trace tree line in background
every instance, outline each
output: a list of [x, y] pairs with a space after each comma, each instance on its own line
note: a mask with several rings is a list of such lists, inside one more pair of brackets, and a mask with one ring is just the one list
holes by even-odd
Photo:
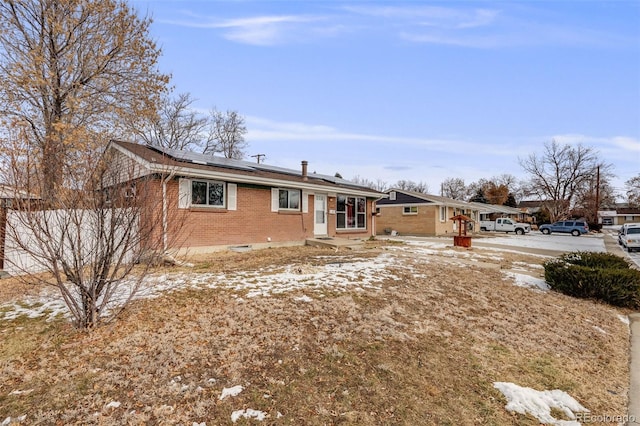
[[[616, 192], [610, 181], [614, 177], [612, 165], [601, 161], [598, 152], [592, 148], [581, 145], [561, 144], [554, 140], [544, 144], [542, 151], [519, 159], [520, 165], [529, 178], [521, 180], [510, 174], [504, 174], [466, 184], [463, 179], [454, 177], [445, 179], [439, 188], [441, 196], [463, 201], [502, 205], [516, 207], [519, 201], [527, 200], [542, 201], [544, 207], [538, 218], [539, 223], [554, 221], [573, 216], [583, 216], [591, 223], [597, 223], [596, 210], [616, 206]], [[353, 182], [381, 191], [385, 191], [392, 188], [428, 193], [428, 184], [403, 180], [391, 185], [379, 179], [375, 182], [356, 176]], [[624, 194], [630, 207], [640, 207], [640, 174], [626, 181]]]

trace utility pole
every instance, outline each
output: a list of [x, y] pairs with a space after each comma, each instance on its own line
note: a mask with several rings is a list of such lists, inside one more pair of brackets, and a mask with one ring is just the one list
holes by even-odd
[[597, 166], [596, 182], [596, 186], [595, 207], [595, 222], [597, 225], [598, 221], [599, 199], [600, 197], [600, 166]]
[[266, 155], [264, 154], [257, 154], [255, 155], [251, 155], [252, 158], [256, 158], [257, 159], [257, 163], [260, 164], [262, 158], [266, 157]]

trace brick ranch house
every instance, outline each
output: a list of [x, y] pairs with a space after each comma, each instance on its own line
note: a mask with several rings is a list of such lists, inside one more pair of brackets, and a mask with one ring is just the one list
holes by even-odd
[[[111, 141], [107, 150], [113, 150], [116, 167], [134, 166], [136, 178], [146, 178], [148, 191], [154, 191], [162, 200], [162, 207], [164, 250], [174, 251], [203, 252], [241, 245], [250, 245], [256, 248], [283, 245], [303, 245], [308, 238], [335, 237], [354, 239], [365, 239], [375, 234], [375, 202], [385, 194], [340, 178], [308, 172], [307, 162], [303, 160], [300, 171], [184, 151], [156, 147], [121, 141]], [[172, 218], [181, 217], [180, 235], [173, 235]]]
[[376, 231], [378, 235], [384, 235], [395, 231], [401, 235], [430, 236], [452, 235], [457, 232], [457, 224], [449, 219], [459, 214], [466, 215], [475, 221], [479, 220], [479, 214], [478, 207], [466, 202], [445, 197], [397, 189], [392, 189], [386, 192], [390, 197], [377, 201]]

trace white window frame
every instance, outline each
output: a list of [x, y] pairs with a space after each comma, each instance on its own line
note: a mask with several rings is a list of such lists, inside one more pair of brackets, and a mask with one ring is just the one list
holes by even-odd
[[[338, 194], [336, 200], [336, 229], [341, 231], [356, 230], [367, 230], [367, 202], [366, 197], [362, 197], [343, 194]], [[346, 207], [350, 198], [354, 200], [355, 217], [354, 224], [356, 226], [349, 226], [347, 219], [347, 212]], [[345, 210], [338, 210], [338, 201], [340, 197], [345, 197]], [[364, 200], [364, 212], [358, 212], [357, 209], [359, 204], [359, 200]], [[344, 215], [344, 221], [345, 227], [338, 227], [338, 218], [342, 215]], [[358, 217], [361, 216], [364, 218], [364, 226], [359, 228], [358, 223]]]
[[418, 213], [418, 206], [414, 206], [416, 205], [412, 206], [403, 206], [403, 215], [417, 215]]
[[[302, 191], [298, 189], [284, 188], [278, 188], [278, 211], [293, 211], [298, 212], [302, 210]], [[287, 196], [287, 203], [288, 207], [282, 207], [280, 204], [280, 194], [282, 191], [286, 191], [288, 195]], [[298, 196], [298, 206], [294, 208], [290, 207], [291, 203], [291, 198], [289, 194], [296, 193]]]
[[[191, 190], [190, 205], [194, 207], [209, 208], [215, 208], [222, 209], [226, 208], [227, 202], [227, 187], [225, 182], [211, 180], [199, 179], [192, 179], [190, 185]], [[209, 185], [212, 184], [217, 185], [221, 185], [223, 190], [222, 199], [222, 205], [215, 205], [209, 204]], [[193, 187], [194, 183], [207, 183], [206, 198], [205, 203], [202, 204], [198, 203], [194, 203], [193, 196]]]
[[446, 221], [447, 211], [447, 206], [440, 206], [440, 215], [439, 213], [440, 218], [440, 222], [444, 222]]

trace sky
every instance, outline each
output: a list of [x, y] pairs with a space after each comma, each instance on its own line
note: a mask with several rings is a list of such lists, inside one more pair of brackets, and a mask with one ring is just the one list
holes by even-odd
[[244, 116], [247, 127], [248, 155], [265, 154], [267, 164], [298, 169], [302, 160], [309, 161], [309, 171], [394, 183], [401, 179], [426, 182], [431, 193], [438, 194], [442, 180], [457, 177], [468, 183], [507, 173], [522, 179], [528, 178], [519, 161], [542, 152], [545, 142], [580, 144], [597, 150], [603, 162], [613, 164], [613, 187], [622, 192], [625, 181], [640, 174], [640, 1], [475, 1], [471, 2], [383, 1], [134, 0], [130, 3], [142, 14], [153, 16], [151, 34], [163, 51], [160, 70], [171, 75], [175, 93], [191, 93], [198, 109], [234, 110]]

